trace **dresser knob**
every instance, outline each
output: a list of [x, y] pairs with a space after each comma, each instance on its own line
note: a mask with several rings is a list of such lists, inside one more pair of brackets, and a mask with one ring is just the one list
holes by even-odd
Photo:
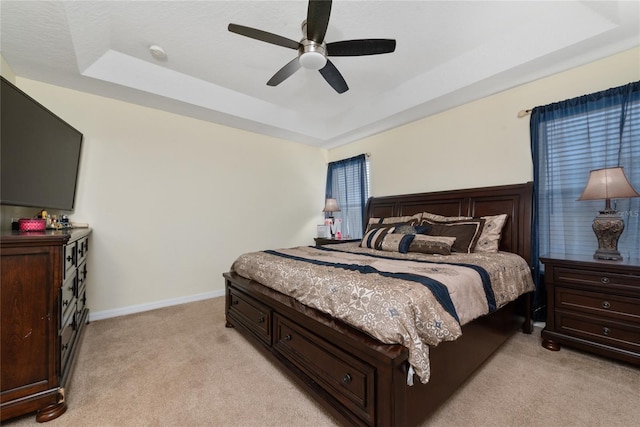
[[258, 318], [257, 322], [259, 323], [263, 323], [265, 322], [265, 318], [263, 317], [259, 317], [261, 318]]
[[602, 330], [603, 335], [608, 336], [609, 336], [610, 332], [610, 329], [606, 327], [605, 326]]
[[231, 304], [233, 305], [237, 305], [239, 304], [239, 300], [232, 300]]
[[608, 301], [603, 301], [602, 303], [602, 307], [606, 309], [608, 309], [612, 306], [611, 305]]
[[343, 378], [342, 380], [343, 384], [348, 384], [352, 381], [352, 377], [347, 373]]
[[282, 339], [285, 341], [291, 341], [292, 337], [290, 334], [288, 334]]
[[609, 278], [605, 276], [606, 277], [602, 277], [600, 280], [602, 284], [607, 284], [611, 281], [610, 280]]

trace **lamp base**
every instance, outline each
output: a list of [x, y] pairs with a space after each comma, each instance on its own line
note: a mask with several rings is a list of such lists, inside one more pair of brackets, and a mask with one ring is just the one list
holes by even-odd
[[621, 261], [623, 258], [617, 248], [618, 240], [624, 229], [624, 222], [616, 210], [604, 210], [594, 219], [592, 227], [597, 238], [598, 242], [598, 248], [593, 256], [594, 259], [618, 261]]

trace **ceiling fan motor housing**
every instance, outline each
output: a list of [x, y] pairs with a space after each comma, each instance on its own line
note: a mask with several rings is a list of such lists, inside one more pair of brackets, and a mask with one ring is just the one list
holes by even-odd
[[326, 47], [324, 43], [317, 43], [311, 40], [304, 39], [300, 41], [299, 58], [299, 63], [304, 68], [314, 70], [320, 70], [325, 66], [327, 61], [326, 54]]

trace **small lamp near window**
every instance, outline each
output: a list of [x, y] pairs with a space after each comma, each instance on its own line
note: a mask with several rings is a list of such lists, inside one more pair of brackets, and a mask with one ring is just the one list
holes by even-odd
[[610, 200], [623, 198], [640, 197], [638, 193], [629, 182], [622, 167], [591, 170], [586, 187], [578, 200], [599, 200], [603, 198], [606, 202], [605, 209], [594, 219], [592, 227], [598, 240], [598, 248], [592, 257], [596, 259], [620, 261], [622, 257], [617, 249], [618, 240], [624, 229], [624, 222], [617, 211], [611, 208]]
[[329, 212], [329, 217], [331, 233], [331, 239], [335, 238], [334, 229], [334, 222], [333, 213], [341, 211], [335, 198], [327, 198], [325, 202], [325, 206], [322, 212]]

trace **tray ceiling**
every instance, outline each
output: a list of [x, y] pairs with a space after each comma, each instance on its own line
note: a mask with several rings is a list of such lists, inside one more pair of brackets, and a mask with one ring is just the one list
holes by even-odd
[[[316, 71], [302, 69], [275, 88], [265, 85], [274, 73], [296, 56], [296, 51], [233, 34], [226, 29], [229, 23], [243, 24], [295, 40], [301, 39], [301, 22], [306, 17], [307, 1], [1, 1], [1, 53], [18, 76], [79, 90], [315, 146], [331, 148], [413, 121], [512, 87], [635, 47], [640, 45], [640, 2], [633, 1], [334, 1], [325, 41], [371, 38], [393, 38], [398, 42], [395, 53], [371, 56], [331, 58], [351, 89], [338, 95]], [[148, 47], [158, 45], [167, 53], [167, 59], [154, 59]]]

